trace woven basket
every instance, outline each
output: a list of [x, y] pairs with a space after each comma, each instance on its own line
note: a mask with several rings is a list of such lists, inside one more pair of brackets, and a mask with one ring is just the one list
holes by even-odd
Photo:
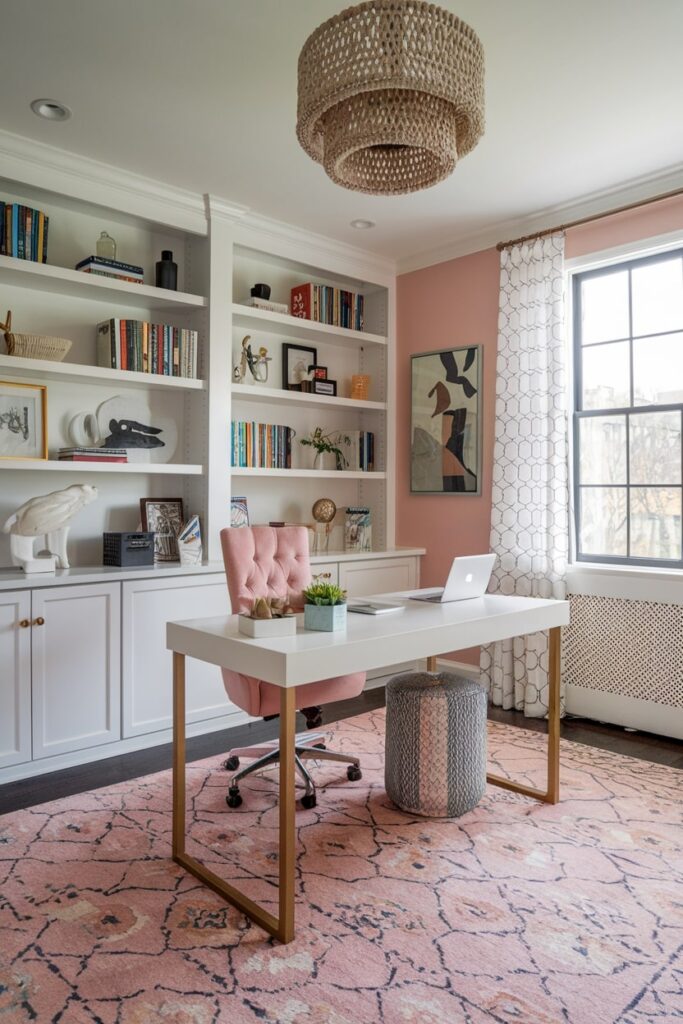
[[4, 328], [8, 355], [12, 356], [57, 361], [62, 361], [72, 346], [72, 342], [67, 339], [55, 337], [11, 332], [11, 326], [12, 314], [9, 310], [5, 324], [0, 324], [0, 328]]

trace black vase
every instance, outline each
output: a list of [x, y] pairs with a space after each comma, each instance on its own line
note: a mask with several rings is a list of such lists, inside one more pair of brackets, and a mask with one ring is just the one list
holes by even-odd
[[156, 263], [156, 287], [172, 290], [177, 290], [177, 265], [173, 260], [173, 253], [169, 250], [165, 250], [161, 252], [162, 259]]
[[256, 283], [251, 289], [251, 296], [264, 300], [270, 300], [271, 290], [270, 285], [263, 283]]

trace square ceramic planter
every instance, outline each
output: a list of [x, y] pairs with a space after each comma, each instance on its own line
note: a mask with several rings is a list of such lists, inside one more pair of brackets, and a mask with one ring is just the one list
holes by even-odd
[[347, 604], [326, 605], [304, 604], [304, 628], [308, 630], [332, 632], [345, 629], [347, 622]]
[[257, 619], [241, 613], [238, 617], [238, 632], [252, 638], [269, 638], [291, 636], [296, 635], [297, 620], [295, 615], [268, 619]]

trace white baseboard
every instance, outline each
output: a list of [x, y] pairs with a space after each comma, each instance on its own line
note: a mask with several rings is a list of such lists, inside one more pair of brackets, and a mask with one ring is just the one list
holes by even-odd
[[672, 738], [683, 739], [683, 709], [672, 707], [641, 699], [618, 695], [569, 684], [566, 688], [566, 712], [570, 714]]

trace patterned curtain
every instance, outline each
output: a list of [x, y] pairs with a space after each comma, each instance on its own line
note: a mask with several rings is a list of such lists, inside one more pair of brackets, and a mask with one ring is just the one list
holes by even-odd
[[[491, 550], [498, 555], [490, 592], [549, 598], [564, 598], [568, 545], [568, 450], [567, 357], [564, 324], [564, 235], [556, 234], [502, 251], [501, 259], [495, 443], [493, 472]], [[529, 717], [547, 717], [548, 707], [548, 635], [544, 633], [491, 644], [481, 650], [481, 671], [494, 705], [521, 710]]]

